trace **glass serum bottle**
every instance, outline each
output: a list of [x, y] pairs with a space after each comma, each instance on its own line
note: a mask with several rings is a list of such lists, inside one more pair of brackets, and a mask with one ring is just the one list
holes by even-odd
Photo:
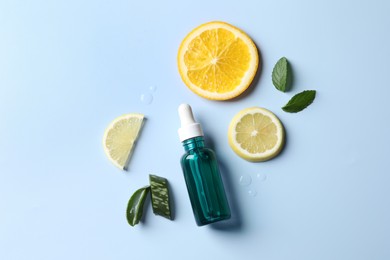
[[181, 164], [196, 223], [200, 226], [227, 219], [229, 219], [231, 215], [229, 206], [225, 191], [219, 170], [218, 165], [214, 151], [208, 148], [205, 148], [202, 128], [194, 119], [191, 107], [187, 104], [181, 104], [178, 110], [182, 127], [178, 131], [180, 140], [184, 147], [185, 153], [181, 159]]

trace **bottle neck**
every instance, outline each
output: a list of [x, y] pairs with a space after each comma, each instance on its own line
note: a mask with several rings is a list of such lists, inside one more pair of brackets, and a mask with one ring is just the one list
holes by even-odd
[[183, 141], [182, 143], [185, 150], [185, 151], [189, 151], [198, 148], [203, 148], [204, 146], [204, 140], [203, 136], [197, 136], [199, 137], [194, 137]]

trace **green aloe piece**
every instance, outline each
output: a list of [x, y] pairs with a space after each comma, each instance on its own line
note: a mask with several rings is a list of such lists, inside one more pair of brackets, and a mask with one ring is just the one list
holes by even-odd
[[127, 206], [126, 215], [128, 223], [132, 226], [134, 226], [139, 223], [139, 222], [142, 217], [145, 200], [150, 190], [150, 186], [146, 186], [146, 187], [141, 188], [134, 192], [129, 201]]
[[168, 182], [165, 178], [154, 175], [149, 175], [150, 184], [151, 190], [151, 194], [152, 206], [154, 214], [170, 219], [172, 219], [172, 217], [170, 207], [169, 191], [168, 186]]

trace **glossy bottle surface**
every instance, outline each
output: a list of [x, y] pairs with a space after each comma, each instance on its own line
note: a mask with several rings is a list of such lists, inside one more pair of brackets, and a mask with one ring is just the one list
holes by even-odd
[[197, 225], [204, 225], [226, 219], [230, 218], [230, 210], [218, 166], [215, 154], [212, 150], [204, 147], [204, 141], [203, 137], [196, 137], [183, 141], [183, 143], [186, 153], [182, 156], [181, 163], [190, 199]]

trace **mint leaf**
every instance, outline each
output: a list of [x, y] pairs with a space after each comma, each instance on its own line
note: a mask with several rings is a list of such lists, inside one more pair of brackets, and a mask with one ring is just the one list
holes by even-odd
[[145, 200], [150, 190], [150, 186], [146, 186], [137, 190], [131, 197], [128, 203], [127, 209], [126, 211], [126, 215], [128, 223], [132, 226], [134, 226], [139, 223], [139, 222], [142, 217]]
[[312, 103], [315, 98], [316, 94], [316, 90], [306, 90], [293, 96], [287, 104], [283, 107], [282, 108], [285, 112], [294, 113], [302, 111], [304, 109]]
[[289, 90], [290, 80], [291, 78], [289, 65], [287, 60], [285, 57], [281, 57], [275, 65], [272, 72], [272, 80], [274, 87], [280, 91], [285, 92]]

